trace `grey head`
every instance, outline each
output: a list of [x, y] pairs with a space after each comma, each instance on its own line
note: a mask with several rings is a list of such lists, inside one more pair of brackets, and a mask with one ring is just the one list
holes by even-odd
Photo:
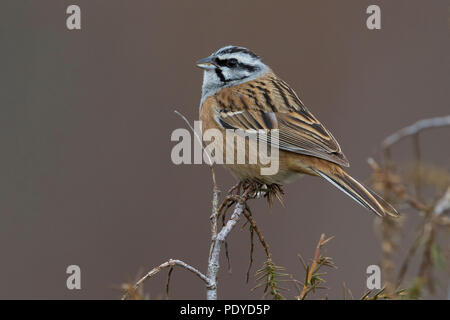
[[269, 71], [269, 67], [264, 64], [258, 56], [246, 48], [235, 46], [225, 46], [212, 54], [208, 57], [198, 61], [197, 66], [204, 69], [204, 73], [202, 89], [202, 96], [201, 103], [203, 103], [204, 99], [214, 94], [223, 88], [232, 86], [252, 80], [260, 76]]

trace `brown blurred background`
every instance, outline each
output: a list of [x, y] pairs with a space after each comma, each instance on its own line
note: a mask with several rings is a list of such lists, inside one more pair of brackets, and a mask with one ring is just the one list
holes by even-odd
[[[0, 185], [0, 298], [118, 298], [121, 294], [114, 287], [135, 277], [140, 268], [147, 270], [170, 258], [180, 258], [205, 271], [209, 245], [209, 220], [211, 197], [211, 174], [205, 165], [173, 165], [170, 158], [172, 130], [186, 126], [173, 111], [178, 110], [192, 120], [197, 119], [202, 75], [194, 62], [222, 46], [230, 44], [245, 46], [254, 51], [297, 91], [307, 106], [335, 135], [352, 165], [349, 172], [366, 182], [370, 172], [366, 159], [374, 155], [382, 139], [394, 131], [419, 119], [449, 114], [449, 82], [449, 1], [331, 1], [67, 1], [35, 1], [3, 0], [0, 4], [0, 144], [1, 148]], [[326, 275], [329, 298], [342, 298], [342, 281], [358, 296], [365, 292], [366, 266], [379, 263], [380, 253], [379, 240], [374, 230], [374, 217], [327, 183], [317, 178], [306, 177], [286, 187], [285, 208], [277, 204], [271, 212], [261, 200], [253, 204], [253, 211], [274, 255], [274, 261], [301, 279], [304, 275], [296, 253], [311, 257], [321, 233], [336, 237], [326, 249], [339, 268]], [[262, 290], [250, 292], [255, 282], [245, 283], [249, 252], [249, 233], [235, 229], [229, 243], [233, 273], [228, 275], [224, 259], [220, 273], [219, 298], [261, 298]], [[449, 168], [449, 130], [424, 133], [424, 153], [429, 161]], [[171, 298], [204, 298], [204, 287], [196, 278], [182, 270], [174, 270], [171, 289]], [[69, 31], [66, 27], [66, 9], [69, 4], [79, 4], [82, 12], [82, 31]], [[366, 9], [371, 3], [381, 6], [382, 30], [372, 32], [366, 28]], [[82, 289], [70, 291], [66, 288], [66, 266], [78, 264], [82, 272]], [[166, 277], [163, 273], [147, 283], [146, 290], [154, 299], [164, 292]], [[226, 191], [234, 182], [228, 173], [218, 167], [218, 183]], [[263, 252], [257, 244], [254, 271], [263, 264]], [[408, 158], [408, 146], [394, 155]]]

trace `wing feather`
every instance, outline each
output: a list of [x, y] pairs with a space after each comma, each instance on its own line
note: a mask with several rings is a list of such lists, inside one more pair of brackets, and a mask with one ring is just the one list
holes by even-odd
[[231, 87], [222, 89], [216, 96], [218, 106], [227, 105], [227, 109], [218, 107], [216, 117], [222, 127], [245, 130], [266, 130], [279, 129], [279, 143], [274, 146], [283, 150], [301, 154], [313, 156], [333, 162], [343, 166], [350, 166], [338, 143], [332, 135], [314, 116], [304, 105], [293, 90], [283, 81], [279, 79], [272, 73], [268, 73], [262, 78]]

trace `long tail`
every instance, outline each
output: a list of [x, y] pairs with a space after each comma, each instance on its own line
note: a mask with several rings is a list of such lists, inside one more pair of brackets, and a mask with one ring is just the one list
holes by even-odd
[[388, 203], [374, 192], [364, 186], [348, 174], [341, 168], [336, 166], [332, 171], [327, 172], [316, 169], [311, 169], [314, 171], [320, 176], [328, 181], [362, 206], [380, 216], [384, 216], [386, 215], [396, 217], [400, 214]]

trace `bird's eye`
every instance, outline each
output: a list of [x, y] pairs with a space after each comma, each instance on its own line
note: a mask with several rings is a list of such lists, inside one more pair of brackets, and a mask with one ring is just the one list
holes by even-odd
[[238, 63], [238, 60], [234, 58], [230, 58], [232, 59], [228, 59], [226, 63], [226, 66], [230, 68], [231, 68], [235, 67]]

